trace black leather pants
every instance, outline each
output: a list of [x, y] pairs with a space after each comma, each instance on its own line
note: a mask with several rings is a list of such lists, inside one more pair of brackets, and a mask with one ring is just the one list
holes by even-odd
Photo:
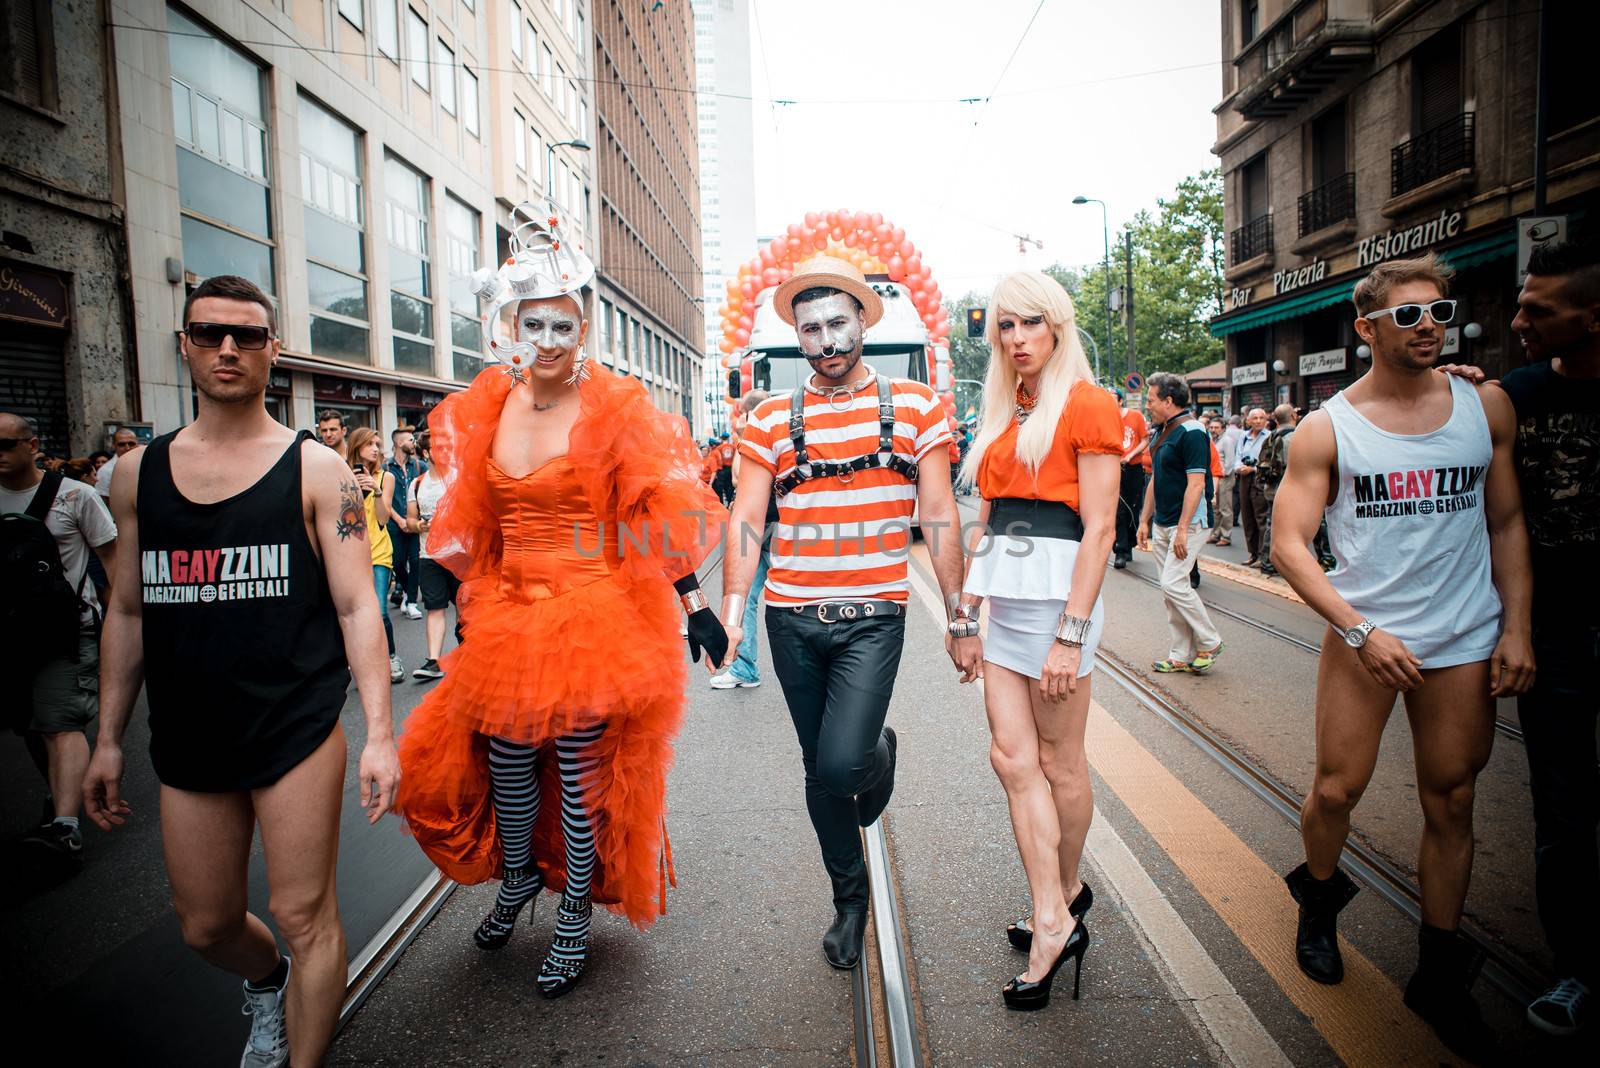
[[766, 613], [769, 648], [802, 749], [807, 806], [832, 883], [837, 912], [866, 912], [869, 894], [855, 798], [889, 771], [889, 753], [882, 731], [903, 647], [905, 617], [881, 617], [826, 623], [788, 608], [768, 606]]

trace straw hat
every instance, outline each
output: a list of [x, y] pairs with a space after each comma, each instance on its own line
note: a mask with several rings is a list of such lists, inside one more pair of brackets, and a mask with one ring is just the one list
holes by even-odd
[[796, 266], [791, 277], [779, 286], [773, 300], [774, 308], [786, 324], [795, 325], [795, 317], [792, 305], [793, 298], [804, 290], [815, 287], [828, 287], [848, 293], [861, 303], [864, 312], [866, 326], [871, 327], [883, 317], [883, 307], [881, 298], [866, 281], [861, 271], [853, 264], [845, 260], [827, 256], [816, 256]]

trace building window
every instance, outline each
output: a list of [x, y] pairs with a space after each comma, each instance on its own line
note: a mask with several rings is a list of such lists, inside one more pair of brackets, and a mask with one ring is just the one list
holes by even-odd
[[360, 134], [314, 101], [302, 96], [299, 101], [300, 167], [307, 247], [308, 303], [311, 309], [311, 351], [318, 355], [369, 364], [370, 318], [364, 252]]
[[541, 170], [545, 160], [545, 152], [543, 138], [536, 128], [530, 130], [531, 156], [535, 163], [531, 176], [536, 186], [544, 190], [546, 182], [546, 177]]
[[375, 36], [379, 51], [391, 59], [399, 60], [399, 43], [398, 0], [373, 0], [376, 20]]
[[59, 85], [55, 54], [54, 27], [50, 4], [34, 0], [19, 0], [7, 5], [0, 19], [0, 90], [29, 105], [53, 112], [60, 110]]
[[553, 57], [553, 52], [548, 44], [542, 44], [541, 49], [541, 61], [540, 72], [543, 90], [547, 98], [554, 99], [556, 93], [555, 80], [555, 71], [556, 67]]
[[362, 0], [337, 0], [337, 13], [358, 30], [364, 30]]
[[1266, 155], [1262, 153], [1245, 164], [1238, 173], [1237, 188], [1243, 225], [1235, 229], [1231, 236], [1233, 263], [1238, 264], [1270, 251], [1273, 243]]
[[574, 184], [571, 170], [565, 161], [559, 163], [560, 180], [552, 194], [558, 202], [570, 212], [574, 212], [573, 197], [572, 193]]
[[168, 11], [171, 32], [168, 36], [185, 270], [201, 278], [234, 273], [250, 279], [270, 294], [276, 292], [268, 169], [268, 142], [262, 71], [250, 60], [174, 8]]
[[1339, 222], [1355, 219], [1355, 175], [1348, 168], [1347, 133], [1347, 106], [1342, 101], [1313, 120], [1309, 127], [1312, 187], [1299, 199], [1299, 235], [1304, 236]]
[[384, 180], [388, 201], [387, 207], [394, 363], [395, 369], [433, 375], [433, 316], [428, 235], [428, 179], [394, 156], [386, 156]]
[[476, 138], [480, 134], [479, 117], [479, 86], [477, 77], [471, 70], [463, 67], [461, 71], [462, 75], [462, 118], [467, 133]]
[[519, 172], [526, 172], [528, 168], [527, 123], [525, 116], [519, 111], [513, 108], [513, 134], [515, 166]]
[[527, 20], [524, 24], [524, 33], [526, 44], [526, 60], [530, 76], [537, 82], [538, 78], [538, 67], [539, 45], [537, 32], [533, 20]]
[[450, 336], [452, 352], [452, 374], [458, 381], [470, 381], [482, 367], [482, 342], [479, 317], [481, 313], [479, 301], [471, 289], [470, 277], [479, 265], [480, 214], [451, 194], [445, 198], [445, 223], [450, 312]]
[[457, 104], [455, 88], [455, 55], [444, 40], [435, 38], [435, 63], [439, 73], [439, 97], [440, 105], [446, 113], [453, 115], [457, 114]]
[[1250, 43], [1260, 34], [1260, 7], [1259, 0], [1242, 0], [1241, 7], [1241, 47]]
[[577, 10], [577, 0], [561, 0], [563, 8], [564, 20], [567, 30], [573, 41], [578, 41], [578, 24], [576, 20]]
[[583, 66], [587, 51], [585, 46], [586, 36], [585, 21], [583, 13], [579, 11], [576, 15], [577, 31], [574, 39], [578, 45], [579, 66]]
[[582, 132], [578, 125], [578, 109], [579, 95], [576, 83], [570, 80], [567, 83], [567, 91], [565, 115], [569, 124], [576, 132]]
[[613, 356], [615, 342], [613, 324], [614, 310], [610, 301], [602, 299], [600, 303], [601, 310], [600, 317], [600, 345], [602, 353], [609, 364]]
[[1464, 110], [1462, 83], [1462, 37], [1459, 23], [1436, 34], [1416, 49], [1412, 59], [1412, 137], [1391, 150], [1391, 194], [1396, 196], [1441, 177], [1473, 167], [1475, 144], [1475, 115]]
[[[1545, 10], [1550, 27], [1545, 43], [1548, 49], [1546, 64], [1549, 71], [1572, 71], [1584, 69], [1591, 60], [1593, 10], [1583, 4], [1552, 4]], [[1600, 94], [1592, 91], [1575, 91], [1557, 90], [1548, 94], [1549, 114], [1547, 128], [1550, 135], [1567, 130], [1600, 116]]]
[[514, 58], [520, 61], [524, 58], [523, 40], [517, 32], [518, 28], [523, 22], [521, 5], [514, 0], [510, 0], [509, 9], [510, 9], [509, 24], [511, 31], [511, 50]]
[[426, 20], [413, 9], [407, 6], [407, 41], [408, 63], [411, 80], [424, 90], [429, 90], [428, 34]]

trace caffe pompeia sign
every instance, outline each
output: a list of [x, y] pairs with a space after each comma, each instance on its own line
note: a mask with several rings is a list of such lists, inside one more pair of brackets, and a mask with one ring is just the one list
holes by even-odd
[[1407, 228], [1393, 229], [1365, 238], [1358, 244], [1356, 267], [1363, 268], [1396, 257], [1414, 254], [1441, 241], [1457, 236], [1461, 230], [1464, 215], [1460, 209], [1442, 209], [1436, 217]]

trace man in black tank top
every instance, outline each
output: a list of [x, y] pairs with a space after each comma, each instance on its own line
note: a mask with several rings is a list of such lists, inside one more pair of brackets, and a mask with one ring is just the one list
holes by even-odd
[[[152, 763], [161, 782], [160, 819], [173, 900], [187, 943], [209, 962], [244, 978], [246, 1013], [254, 1018], [241, 1064], [249, 1068], [322, 1062], [345, 992], [347, 952], [335, 898], [335, 871], [346, 746], [338, 718], [352, 671], [359, 688], [368, 731], [360, 762], [361, 801], [373, 823], [388, 810], [398, 782], [387, 661], [359, 490], [339, 455], [276, 423], [264, 408], [264, 390], [279, 348], [271, 302], [247, 279], [222, 275], [202, 283], [185, 302], [182, 348], [200, 399], [194, 423], [122, 458], [111, 486], [111, 508], [119, 523], [118, 575], [102, 636], [101, 731], [84, 787], [88, 815], [108, 831], [132, 812], [121, 796], [122, 738], [141, 683], [148, 689]], [[257, 823], [266, 855], [271, 910], [289, 948], [285, 956], [264, 923], [246, 910], [248, 858]]]

